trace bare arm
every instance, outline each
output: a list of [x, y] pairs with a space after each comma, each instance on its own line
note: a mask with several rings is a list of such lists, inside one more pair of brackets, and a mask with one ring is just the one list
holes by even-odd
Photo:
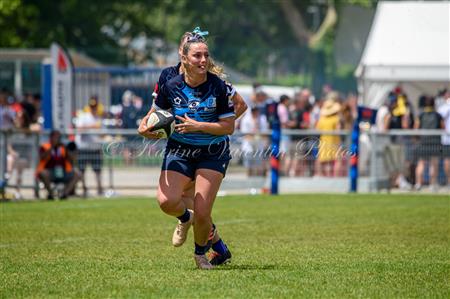
[[237, 120], [247, 109], [248, 108], [247, 105], [240, 94], [237, 92], [236, 91], [232, 98], [234, 106], [235, 115]]
[[52, 148], [51, 146], [50, 148], [46, 150], [43, 148], [40, 149], [39, 154], [39, 158], [42, 160], [47, 159], [51, 156], [51, 152]]
[[389, 130], [389, 126], [391, 119], [391, 115], [389, 114], [387, 114], [384, 119], [384, 130]]
[[225, 135], [231, 135], [234, 131], [234, 125], [235, 117], [230, 117], [219, 119], [219, 121], [214, 123], [206, 122], [200, 122], [193, 119], [185, 115], [184, 117], [176, 116], [182, 123], [175, 125], [175, 129], [177, 132], [182, 134], [187, 133], [200, 132], [207, 133], [220, 136]]
[[410, 118], [409, 109], [408, 112], [403, 115], [401, 119], [401, 124], [403, 129], [409, 129], [410, 125], [409, 127], [410, 123], [409, 122]]
[[153, 105], [147, 114], [141, 121], [139, 125], [138, 132], [140, 135], [146, 138], [152, 139], [156, 139], [160, 138], [160, 134], [154, 132], [150, 132], [150, 131], [152, 127], [148, 127], [147, 124], [148, 119], [151, 113], [152, 113], [157, 110], [156, 109]]
[[417, 116], [414, 123], [414, 127], [415, 129], [419, 129], [420, 127], [420, 120]]

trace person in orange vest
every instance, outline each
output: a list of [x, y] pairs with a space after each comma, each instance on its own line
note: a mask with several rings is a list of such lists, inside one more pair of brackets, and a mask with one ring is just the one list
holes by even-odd
[[55, 198], [51, 187], [51, 183], [64, 183], [64, 189], [60, 199], [66, 199], [68, 195], [74, 188], [80, 177], [80, 175], [78, 171], [73, 168], [73, 160], [72, 158], [61, 141], [61, 133], [57, 130], [53, 130], [50, 134], [49, 142], [41, 145], [39, 152], [39, 163], [36, 171], [36, 175], [39, 180], [43, 182], [48, 194], [47, 199], [52, 200]]

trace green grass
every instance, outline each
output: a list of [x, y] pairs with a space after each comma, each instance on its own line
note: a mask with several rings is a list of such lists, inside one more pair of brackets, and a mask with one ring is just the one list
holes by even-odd
[[264, 196], [234, 196], [219, 198], [214, 207], [214, 218], [219, 230], [234, 255], [232, 264], [210, 271], [199, 271], [194, 268], [192, 232], [185, 246], [178, 248], [171, 247], [171, 235], [176, 221], [160, 212], [155, 200], [137, 198], [87, 201], [7, 203], [1, 205], [0, 277], [0, 297], [73, 298], [113, 297], [144, 298], [296, 298], [300, 297], [333, 298], [369, 297], [374, 298], [450, 298], [450, 198], [445, 196], [386, 195], [309, 195], [268, 197]]

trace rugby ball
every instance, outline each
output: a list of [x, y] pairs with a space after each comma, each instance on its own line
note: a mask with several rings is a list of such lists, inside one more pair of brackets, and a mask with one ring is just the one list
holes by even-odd
[[151, 132], [158, 132], [160, 138], [167, 138], [173, 133], [175, 124], [174, 117], [170, 112], [163, 110], [158, 110], [152, 113], [151, 113], [148, 119], [147, 123], [147, 127], [152, 127]]

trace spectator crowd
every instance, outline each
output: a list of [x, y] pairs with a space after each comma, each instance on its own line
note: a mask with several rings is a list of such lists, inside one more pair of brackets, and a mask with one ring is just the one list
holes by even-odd
[[[283, 130], [280, 142], [280, 173], [285, 176], [314, 176], [335, 177], [347, 175], [349, 156], [339, 154], [341, 149], [350, 147], [350, 133], [357, 115], [357, 97], [353, 94], [343, 96], [328, 85], [324, 86], [320, 95], [316, 97], [307, 87], [291, 95], [282, 95], [278, 98], [272, 98], [260, 84], [254, 84], [252, 93], [246, 100], [250, 109], [236, 122], [241, 134], [240, 150], [246, 154], [239, 157], [249, 176], [265, 176], [269, 168], [268, 157], [264, 155], [270, 146], [268, 133], [276, 120]], [[74, 134], [66, 136], [66, 140], [60, 139], [55, 144], [55, 149], [64, 143], [64, 150], [48, 151], [53, 146], [43, 145], [39, 151], [40, 167], [35, 176], [46, 187], [49, 200], [55, 196], [50, 183], [64, 183], [64, 188], [59, 197], [63, 198], [75, 194], [77, 182], [81, 184], [82, 196], [90, 196], [85, 177], [86, 168], [91, 167], [95, 175], [98, 196], [104, 193], [102, 181], [103, 156], [102, 147], [103, 140], [101, 134], [89, 134], [89, 129], [136, 129], [140, 121], [147, 111], [142, 98], [126, 89], [119, 105], [106, 107], [95, 94], [90, 97], [86, 106], [77, 111], [73, 121]], [[382, 133], [392, 130], [416, 130], [430, 129], [450, 131], [450, 90], [442, 90], [433, 95], [422, 95], [413, 104], [401, 87], [397, 87], [388, 94], [384, 103], [378, 110], [376, 120], [371, 130]], [[393, 184], [401, 188], [419, 190], [427, 183], [434, 187], [439, 184], [438, 174], [443, 169], [446, 179], [450, 179], [450, 135], [418, 136], [404, 136], [392, 137], [390, 143], [402, 145], [403, 158], [393, 172]], [[14, 186], [14, 196], [21, 199], [22, 178], [24, 169], [30, 166], [31, 154], [20, 146], [20, 140], [25, 140], [31, 132], [43, 132], [43, 120], [40, 94], [25, 94], [20, 102], [7, 90], [0, 90], [0, 129], [15, 131], [14, 141], [7, 144], [7, 164], [4, 179], [9, 180], [14, 174], [15, 182], [8, 181], [9, 186]], [[123, 158], [128, 166], [130, 159], [130, 148], [124, 147]], [[52, 154], [52, 159], [60, 162], [44, 165]], [[66, 174], [54, 173], [55, 169], [62, 170]], [[61, 138], [59, 132], [51, 132], [55, 135]], [[126, 144], [131, 138], [125, 138]]]
[[[309, 89], [305, 88], [294, 94], [292, 98], [284, 94], [277, 99], [278, 105], [276, 116], [281, 125], [282, 133], [280, 145], [281, 175], [290, 176], [323, 176], [327, 177], [346, 176], [349, 157], [341, 154], [343, 149], [350, 149], [350, 134], [357, 116], [357, 97], [353, 93], [343, 97], [329, 86], [324, 86], [321, 95], [316, 98]], [[370, 129], [376, 132], [383, 133], [392, 130], [442, 130], [442, 136], [438, 133], [433, 136], [402, 136], [389, 140], [393, 147], [398, 146], [405, 152], [393, 179], [393, 185], [405, 189], [421, 190], [425, 179], [433, 189], [439, 184], [438, 179], [439, 172], [444, 173], [446, 178], [450, 180], [450, 106], [450, 90], [437, 91], [436, 95], [421, 95], [414, 106], [401, 87], [397, 87], [388, 94], [385, 102], [378, 110], [375, 124]], [[274, 116], [267, 108], [275, 99], [270, 98], [260, 85], [254, 85], [254, 90], [248, 102], [250, 109], [239, 121], [239, 127], [243, 137], [241, 149], [243, 153], [243, 162], [247, 169], [248, 175], [264, 175], [269, 168], [268, 157], [262, 157], [261, 153], [271, 152], [264, 150], [270, 147], [269, 137], [264, 132], [271, 128]], [[295, 130], [289, 135], [287, 129]], [[323, 132], [333, 132], [328, 135]], [[418, 131], [417, 135], [423, 134]]]

